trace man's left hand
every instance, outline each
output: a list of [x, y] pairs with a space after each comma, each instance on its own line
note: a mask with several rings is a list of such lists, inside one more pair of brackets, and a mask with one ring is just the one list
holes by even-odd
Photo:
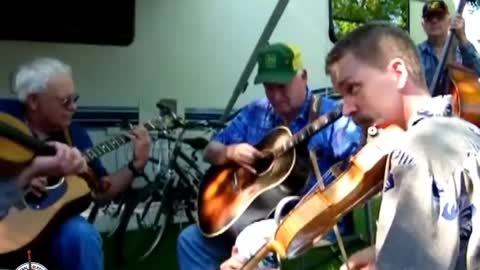
[[145, 127], [141, 126], [142, 127], [137, 127], [131, 131], [128, 135], [132, 141], [133, 145], [133, 162], [135, 167], [139, 169], [143, 169], [147, 161], [149, 156], [150, 146], [150, 137], [148, 132]]
[[450, 28], [452, 29], [454, 34], [461, 44], [468, 42], [465, 31], [465, 22], [464, 18], [460, 15], [459, 14], [455, 16], [453, 16], [451, 17], [450, 22]]

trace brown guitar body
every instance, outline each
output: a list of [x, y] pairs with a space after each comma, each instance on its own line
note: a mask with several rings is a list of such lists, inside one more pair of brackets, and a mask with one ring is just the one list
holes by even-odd
[[[212, 166], [206, 173], [200, 188], [198, 204], [198, 225], [202, 233], [207, 237], [213, 237], [221, 234], [225, 234], [234, 239], [246, 226], [258, 220], [268, 217], [274, 210], [279, 201], [286, 196], [296, 194], [305, 187], [309, 171], [308, 159], [298, 157], [307, 155], [299, 155], [298, 151], [303, 148], [297, 147], [292, 149], [280, 156], [257, 166], [258, 175], [254, 175], [247, 170], [236, 165]], [[277, 147], [289, 139], [293, 134], [285, 127], [277, 127], [271, 132], [255, 147], [262, 152], [266, 152]]]

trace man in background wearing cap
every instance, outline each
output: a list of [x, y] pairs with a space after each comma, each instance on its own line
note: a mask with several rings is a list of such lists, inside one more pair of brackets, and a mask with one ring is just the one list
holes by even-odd
[[[473, 45], [467, 40], [465, 32], [465, 22], [461, 15], [457, 14], [450, 18], [448, 8], [444, 1], [439, 1], [435, 0], [425, 4], [422, 11], [423, 20], [422, 25], [427, 36], [427, 40], [416, 46], [419, 52], [429, 88], [432, 82], [439, 60], [449, 32], [449, 28], [453, 29], [453, 32], [457, 40], [458, 46], [455, 47], [453, 58], [454, 62], [462, 64], [473, 71], [480, 77], [480, 56]], [[433, 96], [449, 94], [448, 75], [444, 72], [440, 77], [436, 89], [431, 93]]]
[[[307, 71], [303, 68], [299, 50], [291, 45], [279, 43], [267, 46], [259, 52], [257, 59], [259, 65], [255, 83], [263, 83], [266, 97], [254, 101], [244, 106], [234, 119], [222, 130], [215, 134], [204, 152], [205, 159], [211, 163], [217, 165], [234, 162], [250, 170], [255, 171], [251, 165], [261, 154], [254, 146], [274, 128], [281, 125], [287, 126], [294, 134], [309, 123], [309, 105], [312, 98], [312, 94], [307, 87]], [[179, 266], [181, 270], [203, 269], [201, 270], [217, 269], [221, 261], [229, 257], [234, 243], [224, 237], [205, 238], [198, 229], [196, 225], [191, 225], [179, 234], [177, 245], [177, 251]], [[359, 146], [361, 138], [361, 131], [349, 118], [341, 117], [336, 122], [320, 131], [308, 141], [308, 148], [314, 150], [318, 158], [320, 171], [323, 175], [331, 166], [340, 161], [345, 161]], [[336, 102], [323, 96], [320, 100], [317, 114], [321, 115], [332, 110], [336, 107]], [[302, 195], [316, 182], [315, 178], [311, 177]], [[232, 265], [223, 264], [221, 269], [234, 269]], [[240, 258], [233, 256], [234, 260]]]

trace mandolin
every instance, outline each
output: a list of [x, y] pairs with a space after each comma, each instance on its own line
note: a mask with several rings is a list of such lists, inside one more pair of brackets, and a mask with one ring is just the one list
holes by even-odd
[[305, 187], [310, 170], [308, 156], [301, 151], [306, 152], [306, 147], [301, 144], [304, 140], [330, 123], [341, 117], [341, 107], [319, 117], [293, 135], [287, 127], [281, 126], [274, 129], [255, 146], [258, 150], [264, 153], [265, 157], [257, 160], [254, 165], [257, 175], [235, 164], [230, 164], [210, 167], [205, 174], [199, 190], [198, 205], [198, 226], [203, 235], [207, 237], [212, 237], [223, 234], [233, 239], [247, 226], [255, 221], [265, 218], [272, 214], [279, 201], [286, 196], [295, 195]]

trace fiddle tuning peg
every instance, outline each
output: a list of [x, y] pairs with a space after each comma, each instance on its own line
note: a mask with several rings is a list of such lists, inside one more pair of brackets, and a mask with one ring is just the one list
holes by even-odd
[[367, 130], [367, 132], [368, 136], [373, 137], [377, 136], [378, 134], [378, 128], [374, 126], [370, 126]]

